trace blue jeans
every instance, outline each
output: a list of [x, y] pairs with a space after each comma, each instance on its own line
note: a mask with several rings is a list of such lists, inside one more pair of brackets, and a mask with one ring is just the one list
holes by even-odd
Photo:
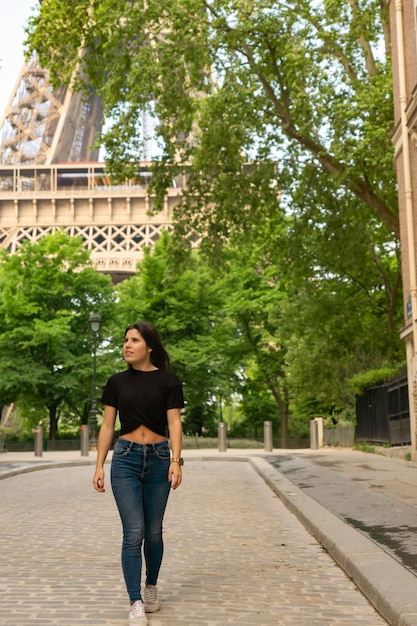
[[162, 533], [163, 519], [170, 490], [168, 475], [170, 460], [170, 453], [167, 440], [154, 444], [139, 444], [120, 438], [114, 449], [111, 467], [111, 485], [122, 523], [123, 529], [122, 557], [122, 568], [127, 590], [131, 603], [141, 599], [142, 543], [146, 569], [146, 584], [156, 585], [163, 555], [163, 540]]

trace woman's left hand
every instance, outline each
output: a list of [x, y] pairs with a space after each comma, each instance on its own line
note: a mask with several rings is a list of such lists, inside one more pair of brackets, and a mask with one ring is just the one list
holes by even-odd
[[173, 461], [170, 465], [168, 476], [168, 480], [171, 484], [171, 488], [175, 490], [179, 487], [182, 481], [182, 471], [181, 467], [178, 462]]

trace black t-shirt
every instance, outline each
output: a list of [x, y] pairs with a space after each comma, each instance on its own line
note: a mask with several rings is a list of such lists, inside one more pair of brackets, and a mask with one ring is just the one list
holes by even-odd
[[172, 371], [159, 369], [150, 371], [141, 371], [130, 368], [124, 371], [112, 375], [108, 380], [103, 391], [101, 403], [114, 407], [118, 410], [121, 426], [120, 435], [126, 434], [136, 429], [142, 424], [154, 432], [162, 436], [166, 436], [167, 424], [167, 410], [175, 408], [181, 409], [184, 405], [182, 385], [181, 381]]

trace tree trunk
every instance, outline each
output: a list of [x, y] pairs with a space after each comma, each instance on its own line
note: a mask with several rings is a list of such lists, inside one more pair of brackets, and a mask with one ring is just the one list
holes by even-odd
[[288, 408], [288, 404], [283, 404], [281, 408], [281, 448], [287, 448], [288, 442], [288, 415], [289, 411]]
[[57, 409], [57, 405], [55, 404], [49, 407], [49, 440], [53, 441], [57, 438], [58, 430], [58, 424]]

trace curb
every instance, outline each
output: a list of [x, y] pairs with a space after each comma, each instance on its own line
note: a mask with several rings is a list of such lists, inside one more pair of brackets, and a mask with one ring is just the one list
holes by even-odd
[[95, 460], [93, 461], [82, 460], [78, 461], [74, 460], [75, 461], [54, 461], [34, 463], [30, 465], [24, 465], [11, 469], [2, 470], [0, 464], [0, 480], [10, 478], [18, 475], [42, 470], [59, 468], [83, 465], [83, 466], [90, 465], [95, 465]]
[[351, 579], [381, 615], [391, 626], [417, 626], [417, 579], [413, 574], [373, 542], [319, 504], [277, 471], [264, 459], [257, 457], [247, 458], [251, 465], [286, 506], [301, 521], [304, 526], [319, 542]]

